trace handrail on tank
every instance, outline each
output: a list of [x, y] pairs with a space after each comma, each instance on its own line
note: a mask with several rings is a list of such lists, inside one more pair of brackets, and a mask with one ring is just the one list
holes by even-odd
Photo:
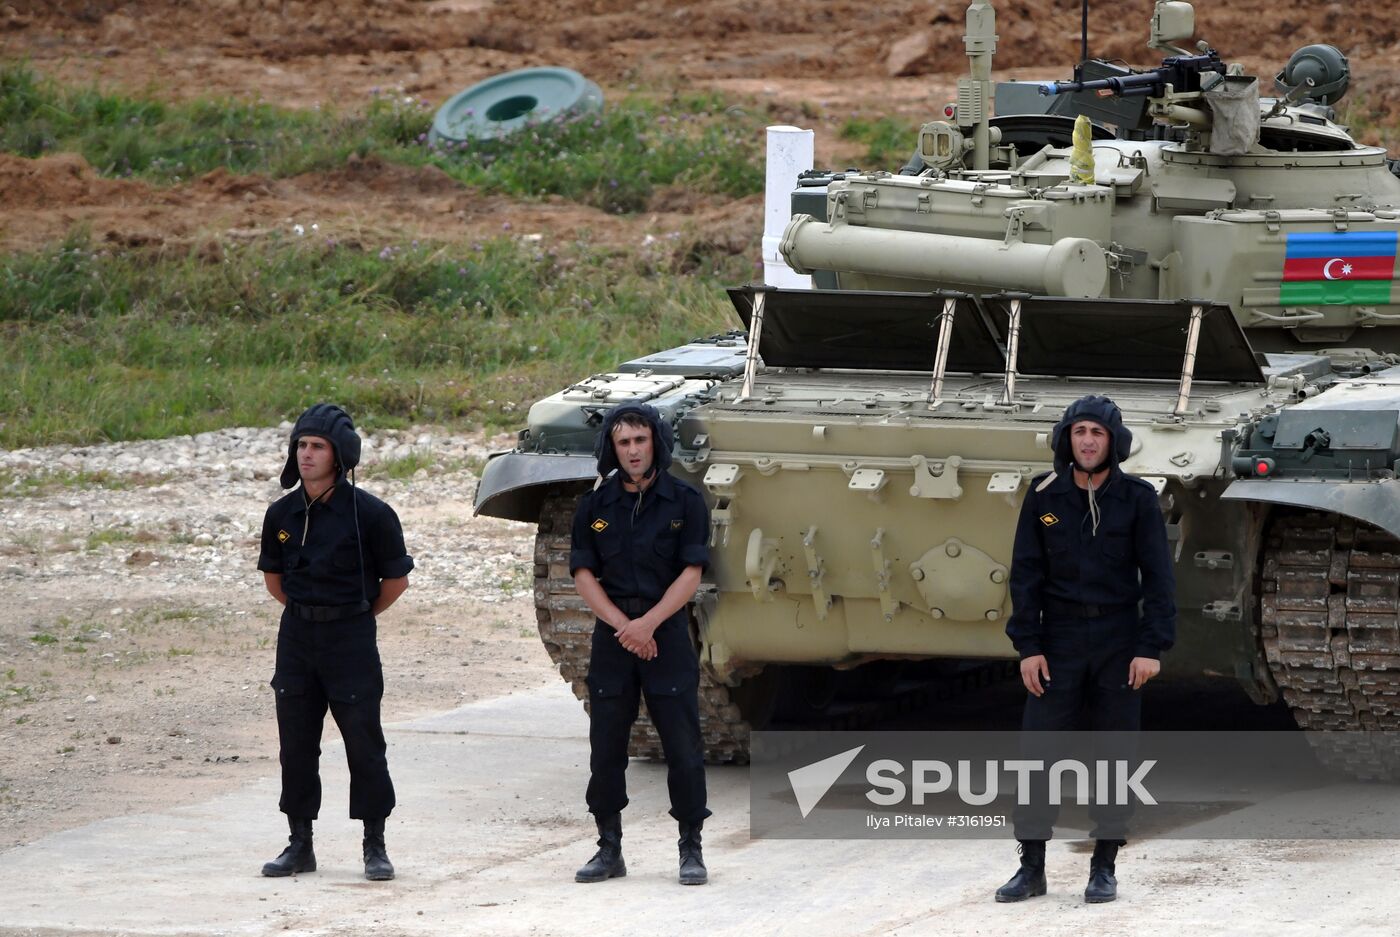
[[929, 410], [935, 409], [942, 403], [942, 391], [953, 324], [958, 297], [953, 294], [944, 297], [943, 307], [939, 317], [939, 329], [935, 355], [933, 374], [928, 398]]
[[1015, 383], [1021, 324], [1021, 297], [1010, 297], [1009, 309], [1006, 357], [1003, 393], [1001, 403], [1004, 407], [1014, 405]]
[[750, 322], [743, 380], [737, 400], [748, 400], [751, 396], [759, 359], [759, 346], [761, 338], [767, 289], [755, 287], [753, 291], [753, 302]]
[[1197, 303], [1192, 305], [1189, 323], [1177, 404], [1173, 412], [1175, 416], [1184, 416], [1187, 407], [1194, 373], [1201, 325], [1204, 309], [1203, 304]]

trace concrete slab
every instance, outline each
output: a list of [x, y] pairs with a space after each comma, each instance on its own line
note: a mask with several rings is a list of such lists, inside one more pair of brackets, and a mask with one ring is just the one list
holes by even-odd
[[1006, 842], [749, 841], [747, 769], [713, 768], [709, 776], [714, 817], [705, 827], [711, 885], [685, 889], [675, 883], [675, 826], [666, 814], [664, 766], [634, 763], [629, 770], [633, 800], [624, 819], [629, 878], [592, 886], [574, 884], [572, 871], [591, 854], [593, 833], [581, 799], [587, 776], [586, 719], [563, 684], [488, 701], [390, 728], [390, 761], [402, 803], [388, 825], [388, 844], [400, 876], [392, 883], [368, 883], [361, 876], [358, 827], [343, 816], [347, 783], [339, 744], [325, 746], [326, 807], [316, 829], [319, 872], [287, 879], [262, 879], [259, 864], [277, 853], [285, 835], [273, 776], [206, 803], [88, 825], [0, 854], [0, 933], [8, 935], [447, 935], [706, 934], [993, 934], [1029, 930], [1045, 935], [1103, 933], [1317, 935], [1390, 935], [1394, 842], [1287, 843], [1152, 841], [1135, 844], [1120, 856], [1121, 900], [1113, 905], [1086, 907], [1081, 898], [1087, 860], [1082, 851], [1058, 841], [1050, 848], [1050, 895], [1021, 905], [995, 905], [989, 895], [1016, 866]]

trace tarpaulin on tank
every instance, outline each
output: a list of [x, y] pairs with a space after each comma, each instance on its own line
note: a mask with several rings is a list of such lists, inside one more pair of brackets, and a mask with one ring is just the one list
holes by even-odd
[[[948, 372], [1004, 372], [1011, 297], [1001, 294], [974, 297], [965, 294], [765, 289], [764, 321], [759, 351], [765, 366], [926, 371], [933, 369], [941, 311], [948, 296], [957, 298], [947, 365]], [[1148, 378], [1176, 381], [1181, 375], [1192, 303], [1022, 296], [1017, 372], [1026, 375]], [[1240, 327], [1226, 305], [1205, 303], [1194, 371], [1194, 380], [1263, 383], [1264, 377]], [[731, 288], [729, 294], [746, 328], [751, 325], [755, 287]]]
[[[1102, 300], [1036, 296], [1023, 301], [1017, 372], [1026, 375], [1114, 377], [1178, 380], [1181, 374], [1192, 305], [1190, 301]], [[1264, 383], [1263, 372], [1237, 321], [1226, 304], [1200, 303], [1203, 313], [1193, 374], [1196, 381]], [[983, 301], [1003, 335], [1009, 318], [1009, 301], [991, 299]]]
[[[766, 290], [764, 322], [759, 351], [765, 366], [928, 371], [933, 368], [944, 296], [937, 293], [908, 293], [825, 290]], [[989, 322], [974, 309], [956, 312], [946, 370], [954, 372], [1001, 372], [1005, 370], [1003, 344], [991, 331]], [[746, 328], [750, 327], [754, 292], [753, 288], [730, 288], [729, 294]]]

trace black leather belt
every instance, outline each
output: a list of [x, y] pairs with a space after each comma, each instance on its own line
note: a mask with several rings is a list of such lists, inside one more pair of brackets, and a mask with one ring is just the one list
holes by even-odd
[[1080, 618], [1099, 618], [1123, 612], [1137, 607], [1137, 603], [1124, 603], [1104, 606], [1064, 602], [1051, 599], [1045, 599], [1043, 607], [1043, 612], [1059, 617]]
[[363, 614], [370, 610], [371, 604], [365, 600], [344, 605], [326, 606], [313, 606], [289, 601], [287, 607], [296, 616], [304, 620], [321, 623], [340, 620]]
[[635, 617], [646, 613], [657, 604], [657, 600], [634, 597], [615, 598], [609, 595], [609, 598], [618, 609], [627, 615]]

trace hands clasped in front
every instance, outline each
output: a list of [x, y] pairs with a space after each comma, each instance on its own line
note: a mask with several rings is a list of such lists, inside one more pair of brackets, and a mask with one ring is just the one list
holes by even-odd
[[615, 626], [617, 638], [622, 647], [642, 659], [648, 661], [656, 658], [658, 652], [654, 634], [656, 627], [648, 624], [644, 617], [628, 620], [620, 627]]
[[[1033, 696], [1039, 697], [1043, 695], [1051, 677], [1046, 657], [1042, 655], [1034, 655], [1021, 660], [1020, 671], [1024, 685]], [[1139, 689], [1160, 672], [1160, 660], [1146, 657], [1134, 657], [1129, 664], [1127, 679], [1127, 685], [1135, 690]]]

